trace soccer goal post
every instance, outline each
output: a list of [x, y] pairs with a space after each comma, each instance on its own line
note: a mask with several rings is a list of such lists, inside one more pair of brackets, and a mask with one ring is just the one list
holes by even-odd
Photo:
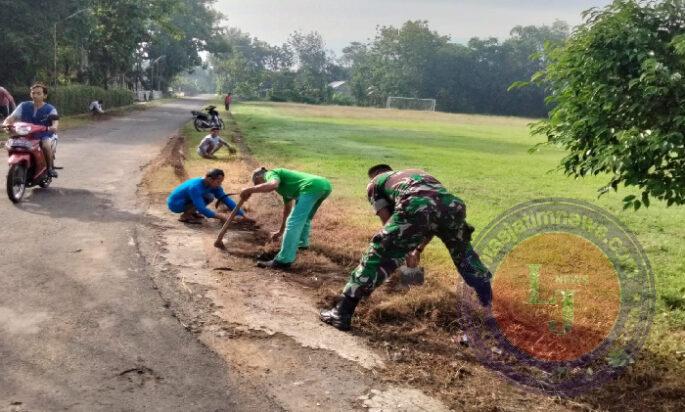
[[402, 97], [398, 97], [392, 96], [387, 98], [386, 108], [390, 108], [404, 110], [411, 110], [434, 111], [436, 110], [436, 99], [425, 99]]

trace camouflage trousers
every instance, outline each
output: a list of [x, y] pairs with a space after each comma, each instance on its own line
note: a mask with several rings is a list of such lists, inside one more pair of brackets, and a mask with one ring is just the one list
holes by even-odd
[[466, 283], [480, 293], [485, 290], [490, 291], [490, 282], [492, 275], [488, 269], [482, 262], [470, 243], [470, 236], [473, 229], [465, 223], [466, 210], [464, 203], [458, 198], [450, 194], [436, 194], [425, 196], [416, 196], [399, 205], [383, 228], [373, 238], [368, 248], [363, 255], [359, 264], [352, 272], [343, 292], [347, 296], [357, 298], [369, 295], [375, 288], [379, 286], [404, 262], [406, 255], [427, 240], [436, 235], [445, 244], [458, 271]]

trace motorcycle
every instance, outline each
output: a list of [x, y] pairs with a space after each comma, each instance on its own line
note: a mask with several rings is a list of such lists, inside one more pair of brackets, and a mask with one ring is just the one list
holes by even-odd
[[194, 126], [197, 131], [205, 131], [215, 127], [217, 127], [223, 130], [225, 127], [223, 120], [219, 117], [219, 113], [216, 109], [216, 106], [209, 106], [205, 108], [206, 112], [192, 110], [191, 112], [194, 118], [193, 122]]
[[[6, 147], [9, 157], [8, 161], [9, 167], [6, 183], [7, 195], [14, 204], [20, 202], [25, 193], [27, 188], [37, 185], [46, 189], [52, 182], [40, 143], [39, 133], [47, 131], [47, 126], [18, 122], [11, 125], [1, 127], [9, 131], [10, 137], [6, 143]], [[56, 138], [51, 141], [54, 156], [56, 150], [57, 140]]]

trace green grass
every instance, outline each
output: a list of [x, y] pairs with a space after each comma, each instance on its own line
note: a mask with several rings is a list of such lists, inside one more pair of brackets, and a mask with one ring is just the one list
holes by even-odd
[[350, 223], [366, 225], [373, 219], [365, 199], [366, 169], [375, 163], [389, 163], [395, 168], [414, 167], [423, 168], [436, 176], [453, 192], [467, 201], [469, 221], [480, 229], [499, 214], [521, 202], [544, 197], [566, 197], [584, 200], [609, 210], [634, 231], [648, 254], [654, 270], [661, 313], [667, 311], [670, 327], [678, 329], [685, 327], [685, 275], [685, 208], [668, 208], [656, 202], [647, 210], [623, 211], [621, 199], [632, 191], [624, 189], [597, 198], [597, 189], [607, 182], [606, 177], [595, 177], [578, 180], [568, 178], [555, 169], [563, 155], [562, 151], [547, 147], [530, 155], [527, 150], [542, 139], [531, 136], [524, 120], [481, 116], [464, 117], [432, 114], [390, 115], [384, 111], [361, 113], [359, 109], [329, 107], [311, 108], [304, 106], [257, 103], [235, 105], [234, 116], [256, 158], [268, 166], [294, 168], [329, 177], [334, 185], [334, 198], [355, 204], [359, 209], [351, 212]]

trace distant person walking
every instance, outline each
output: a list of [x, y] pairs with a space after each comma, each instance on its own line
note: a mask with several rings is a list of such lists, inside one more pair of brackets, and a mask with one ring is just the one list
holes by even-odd
[[224, 101], [225, 105], [225, 110], [228, 112], [230, 110], [230, 106], [232, 103], [232, 93], [229, 92], [225, 97]]
[[10, 113], [14, 111], [16, 107], [15, 101], [13, 97], [4, 87], [0, 87], [0, 117], [4, 118], [8, 117]]

